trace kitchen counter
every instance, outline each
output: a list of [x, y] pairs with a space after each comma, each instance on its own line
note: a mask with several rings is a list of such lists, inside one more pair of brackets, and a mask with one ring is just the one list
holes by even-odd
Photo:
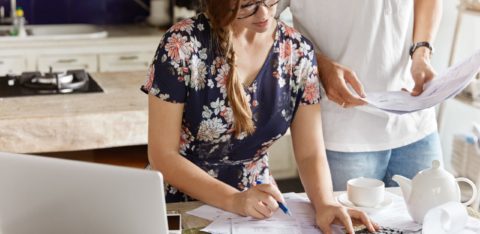
[[153, 40], [158, 43], [161, 37], [165, 33], [165, 29], [161, 29], [142, 24], [137, 24], [133, 25], [114, 25], [102, 26], [103, 29], [108, 32], [108, 36], [104, 38], [84, 39], [71, 39], [65, 40], [66, 39], [51, 40], [15, 40], [2, 42], [0, 45], [0, 49], [6, 54], [7, 50], [18, 49], [36, 48], [40, 46], [56, 46], [60, 45], [65, 46], [73, 46], [82, 45], [88, 42], [90, 45], [107, 46], [111, 42], [128, 44], [133, 37], [136, 40], [143, 40], [147, 43]]
[[76, 94], [33, 96], [0, 99], [0, 151], [20, 153], [34, 153], [81, 150], [134, 145], [147, 144], [147, 96], [139, 90], [146, 78], [146, 71], [144, 72], [96, 73], [91, 75], [103, 89], [105, 93]]

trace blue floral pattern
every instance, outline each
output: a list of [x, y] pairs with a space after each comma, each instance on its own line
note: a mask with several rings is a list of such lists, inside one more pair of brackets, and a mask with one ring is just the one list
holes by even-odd
[[[212, 35], [208, 18], [202, 13], [195, 17], [181, 21], [168, 30], [162, 38], [149, 71], [147, 80], [141, 89], [146, 93], [157, 97], [164, 101], [184, 104], [179, 153], [212, 176], [240, 190], [244, 190], [257, 180], [269, 176], [267, 149], [287, 131], [300, 104], [318, 104], [320, 97], [318, 75], [315, 55], [311, 43], [292, 28], [281, 22], [277, 24], [274, 43], [264, 64], [253, 83], [244, 89], [250, 104], [256, 129], [252, 135], [241, 134], [235, 138], [232, 126], [234, 119], [227, 97], [226, 80], [230, 68], [225, 59], [220, 56], [212, 43]], [[192, 199], [168, 184], [165, 186], [167, 202], [187, 201]]]

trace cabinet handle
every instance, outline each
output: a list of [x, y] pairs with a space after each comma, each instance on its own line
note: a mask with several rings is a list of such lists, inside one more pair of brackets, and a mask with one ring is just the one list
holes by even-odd
[[73, 63], [77, 62], [77, 59], [61, 59], [56, 62], [58, 63], [64, 63], [62, 64], [69, 63]]
[[133, 56], [123, 56], [119, 57], [119, 60], [125, 61], [128, 60], [135, 60], [139, 59], [139, 57], [135, 55], [131, 55]]

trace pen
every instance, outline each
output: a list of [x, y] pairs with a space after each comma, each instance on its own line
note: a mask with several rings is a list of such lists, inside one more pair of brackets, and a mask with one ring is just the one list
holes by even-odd
[[[292, 214], [289, 210], [288, 208], [284, 203], [277, 201], [278, 204], [280, 209], [286, 214], [290, 216], [292, 216]], [[262, 184], [262, 182], [258, 180], [257, 179], [256, 184]]]

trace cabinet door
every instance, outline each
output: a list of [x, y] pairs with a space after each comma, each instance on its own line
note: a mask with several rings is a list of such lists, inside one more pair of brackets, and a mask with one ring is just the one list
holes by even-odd
[[100, 72], [110, 72], [133, 71], [146, 71], [153, 58], [153, 53], [149, 52], [141, 52], [137, 53], [124, 53], [102, 54], [100, 56]]
[[269, 161], [270, 171], [275, 179], [281, 179], [297, 177], [297, 171], [296, 164], [294, 158], [291, 135], [288, 130], [285, 135], [279, 139], [268, 149], [269, 157]]
[[7, 74], [19, 74], [26, 71], [27, 67], [27, 58], [22, 56], [0, 56], [0, 76], [3, 76]]
[[51, 66], [54, 71], [62, 71], [76, 69], [84, 69], [89, 72], [97, 72], [98, 68], [97, 63], [97, 55], [93, 54], [83, 54], [81, 55], [41, 55], [37, 58], [38, 70], [42, 72], [48, 72]]

